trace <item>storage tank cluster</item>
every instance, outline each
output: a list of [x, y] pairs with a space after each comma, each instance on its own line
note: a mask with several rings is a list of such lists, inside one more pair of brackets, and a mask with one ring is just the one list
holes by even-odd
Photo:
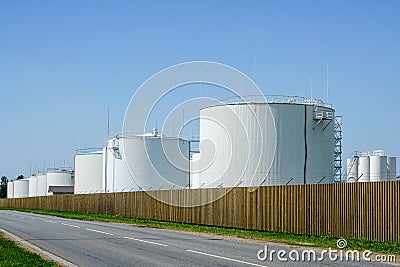
[[[233, 101], [207, 107], [200, 111], [200, 153], [193, 153], [190, 160], [190, 142], [177, 137], [167, 137], [157, 132], [146, 134], [111, 138], [103, 149], [79, 149], [75, 157], [75, 194], [83, 194], [105, 192], [117, 192], [191, 188], [273, 185], [322, 183], [334, 183], [335, 112], [332, 106], [314, 98], [271, 96], [260, 101], [248, 102]], [[188, 169], [179, 168], [175, 165], [188, 166]], [[188, 155], [182, 159], [181, 154]], [[165, 179], [158, 179], [161, 175]]]
[[78, 149], [75, 158], [74, 175], [71, 171], [59, 170], [52, 170], [34, 175], [26, 179], [9, 183], [10, 194], [14, 197], [42, 196], [51, 194], [49, 186], [73, 185], [75, 194], [179, 189], [188, 188], [203, 188], [299, 184], [334, 183], [335, 137], [335, 112], [331, 105], [317, 99], [288, 96], [268, 96], [261, 101], [243, 102], [234, 100], [209, 106], [200, 110], [200, 153], [194, 153], [190, 149], [190, 142], [178, 137], [169, 137], [158, 133], [156, 129], [151, 133], [131, 136], [116, 136], [110, 139], [104, 148], [92, 149]]
[[[83, 194], [105, 192], [120, 192], [178, 189], [186, 188], [189, 184], [189, 170], [183, 170], [170, 162], [171, 158], [178, 160], [178, 165], [189, 166], [189, 141], [176, 137], [169, 137], [158, 133], [156, 129], [152, 133], [130, 136], [121, 137], [117, 136], [108, 140], [107, 146], [101, 149], [82, 150], [78, 150], [75, 159], [75, 183], [74, 194]], [[188, 155], [180, 158], [179, 154]], [[122, 145], [124, 148], [124, 153], [122, 153]], [[165, 155], [167, 150], [168, 157]], [[129, 168], [126, 164], [130, 164]]]
[[249, 102], [242, 102], [234, 100], [204, 108], [200, 112], [200, 155], [193, 155], [192, 170], [192, 188], [278, 185], [295, 184], [334, 183], [335, 112], [332, 106], [317, 99], [287, 96], [266, 96], [266, 98], [259, 101]]
[[384, 150], [373, 150], [375, 151], [359, 152], [357, 151], [353, 153], [352, 157], [348, 158], [346, 163], [347, 166], [346, 179], [348, 182], [352, 182], [385, 181], [396, 180], [396, 157], [392, 157], [386, 156]]
[[53, 195], [53, 192], [51, 191], [51, 187], [69, 187], [74, 186], [74, 172], [71, 170], [63, 168], [52, 168], [54, 169], [49, 169], [45, 172], [32, 175], [28, 178], [13, 181], [8, 183], [7, 188], [7, 198], [21, 198], [41, 196], [46, 196]]

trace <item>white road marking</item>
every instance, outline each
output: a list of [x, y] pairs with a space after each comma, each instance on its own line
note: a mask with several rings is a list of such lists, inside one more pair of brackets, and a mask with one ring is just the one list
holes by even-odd
[[95, 232], [108, 235], [113, 235], [115, 234], [105, 232], [92, 229], [88, 228], [86, 230]]
[[60, 223], [63, 225], [71, 227], [80, 228], [80, 226], [73, 225], [64, 223]]
[[148, 243], [161, 246], [167, 247], [168, 245], [155, 242], [145, 240], [139, 239], [128, 237], [123, 237], [123, 238], [132, 240], [141, 242]]
[[191, 250], [186, 250], [186, 251], [199, 254], [204, 255], [211, 257], [218, 258], [230, 261], [241, 263], [248, 265], [262, 267], [266, 267], [265, 265], [261, 265], [253, 263], [243, 261], [235, 259], [225, 257], [211, 254], [197, 251]]
[[43, 220], [43, 221], [51, 223], [56, 223], [58, 222], [47, 220]]

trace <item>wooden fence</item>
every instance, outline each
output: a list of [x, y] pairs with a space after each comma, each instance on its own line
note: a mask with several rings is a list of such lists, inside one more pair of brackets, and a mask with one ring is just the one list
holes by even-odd
[[[168, 190], [145, 192], [104, 193], [80, 195], [58, 195], [52, 196], [15, 199], [0, 199], [0, 206], [19, 208], [97, 213], [130, 217], [216, 226], [311, 235], [324, 235], [330, 233], [333, 237], [352, 238], [365, 238], [378, 241], [391, 241], [399, 243], [400, 201], [399, 193], [400, 181], [307, 185], [273, 186], [254, 188], [232, 188], [181, 190]], [[204, 205], [200, 203], [209, 203]]]

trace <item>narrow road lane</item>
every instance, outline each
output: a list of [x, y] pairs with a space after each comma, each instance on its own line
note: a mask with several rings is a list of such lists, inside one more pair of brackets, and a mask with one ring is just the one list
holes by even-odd
[[[258, 251], [264, 249], [264, 245], [247, 242], [228, 240], [216, 237], [201, 236], [180, 232], [121, 224], [85, 221], [61, 218], [43, 215], [4, 210], [0, 212], [0, 228], [5, 230], [37, 246], [79, 266], [212, 266], [328, 266], [360, 266], [364, 265], [375, 266], [389, 266], [375, 262], [344, 262], [332, 261], [326, 256], [324, 261], [312, 262], [314, 261], [294, 262], [290, 260], [285, 262], [281, 261], [275, 256], [273, 261], [262, 261], [257, 258]], [[292, 249], [296, 249], [301, 252], [304, 248], [289, 247], [282, 245], [282, 247], [268, 245], [268, 251], [283, 249], [288, 252]]]

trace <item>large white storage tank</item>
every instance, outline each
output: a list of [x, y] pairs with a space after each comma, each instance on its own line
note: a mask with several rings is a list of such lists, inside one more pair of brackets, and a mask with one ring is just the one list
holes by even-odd
[[370, 181], [382, 181], [387, 180], [387, 156], [370, 156]]
[[387, 174], [388, 180], [396, 180], [396, 157], [387, 157]]
[[48, 192], [50, 191], [48, 190], [50, 186], [74, 186], [74, 181], [73, 172], [69, 170], [64, 170], [60, 169], [58, 170], [48, 170], [47, 173], [47, 195], [52, 195], [52, 192]]
[[[107, 192], [118, 192], [137, 191], [141, 190], [140, 187], [132, 177], [125, 160], [123, 158], [124, 156], [120, 149], [124, 142], [125, 138], [116, 137], [108, 140], [108, 145], [105, 151], [106, 159], [106, 168], [105, 168]], [[144, 157], [147, 155], [143, 155]]]
[[123, 175], [116, 174], [114, 178], [114, 191], [131, 190], [135, 190], [135, 188], [146, 191], [151, 190], [182, 189], [189, 187], [189, 141], [180, 138], [172, 137], [167, 137], [161, 134], [155, 133], [121, 138], [123, 143], [122, 147], [122, 155], [127, 158], [123, 159], [127, 162], [132, 175], [125, 175], [126, 171], [124, 170], [125, 166], [121, 166]]
[[40, 173], [36, 175], [37, 179], [37, 189], [36, 187], [37, 192], [37, 196], [46, 196], [48, 191], [47, 182], [47, 174], [45, 173]]
[[359, 158], [357, 157], [352, 157], [347, 159], [347, 181], [349, 182], [353, 182], [357, 181], [358, 177], [358, 170]]
[[14, 184], [14, 198], [25, 198], [29, 196], [29, 180], [27, 179], [20, 179], [22, 180], [17, 180], [13, 182]]
[[28, 178], [29, 184], [29, 197], [36, 197], [37, 195], [37, 177], [33, 175]]
[[7, 198], [14, 198], [14, 183], [12, 182], [8, 182], [7, 185]]
[[78, 150], [75, 159], [75, 173], [74, 194], [80, 194], [102, 192], [106, 191], [105, 190], [105, 185], [103, 177], [103, 167], [104, 163], [103, 154], [103, 149], [84, 149]]
[[[202, 155], [200, 167], [206, 169], [200, 173], [200, 184], [204, 184], [204, 187], [220, 187], [270, 185], [322, 183], [334, 183], [334, 111], [331, 107], [316, 99], [306, 99], [295, 97], [281, 97], [281, 98], [267, 99], [267, 102], [257, 103], [233, 103], [213, 106], [200, 110], [200, 148]], [[260, 151], [262, 155], [259, 155], [253, 151]], [[258, 148], [262, 146], [262, 151]], [[214, 157], [211, 153], [215, 153]]]
[[369, 156], [361, 156], [360, 158], [359, 156], [358, 174], [359, 177], [358, 182], [366, 182], [370, 181], [370, 160]]

